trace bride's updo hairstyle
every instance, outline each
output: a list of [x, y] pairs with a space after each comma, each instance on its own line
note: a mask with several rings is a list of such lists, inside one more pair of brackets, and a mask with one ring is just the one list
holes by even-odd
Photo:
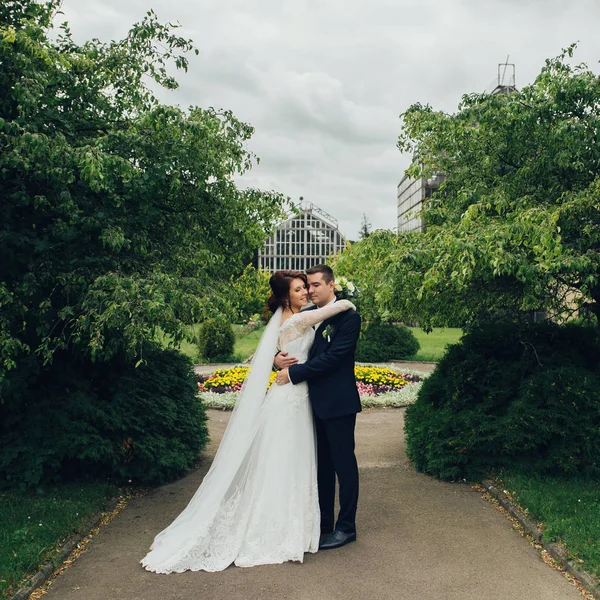
[[269, 312], [274, 313], [281, 306], [285, 309], [289, 304], [289, 294], [291, 282], [295, 279], [300, 279], [307, 285], [307, 278], [304, 273], [297, 271], [291, 271], [281, 270], [275, 272], [271, 277], [269, 282], [271, 289], [271, 294], [267, 301], [267, 305], [265, 309], [265, 313]]

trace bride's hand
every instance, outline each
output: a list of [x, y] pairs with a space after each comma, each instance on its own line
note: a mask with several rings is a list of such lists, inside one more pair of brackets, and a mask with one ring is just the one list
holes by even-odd
[[283, 351], [275, 356], [274, 360], [274, 364], [277, 369], [281, 370], [293, 365], [297, 363], [298, 359], [295, 357], [289, 357], [287, 352]]
[[277, 385], [284, 385], [290, 382], [289, 376], [287, 367], [286, 368], [282, 370], [277, 374], [276, 381]]

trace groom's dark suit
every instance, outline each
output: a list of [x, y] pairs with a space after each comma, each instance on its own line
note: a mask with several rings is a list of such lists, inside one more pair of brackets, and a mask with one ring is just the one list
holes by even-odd
[[[354, 431], [357, 413], [362, 411], [354, 373], [355, 353], [361, 325], [360, 316], [353, 310], [347, 310], [324, 321], [318, 328], [306, 363], [293, 365], [288, 369], [290, 380], [295, 384], [307, 380], [310, 400], [315, 418], [318, 450], [318, 482], [321, 517], [321, 531], [326, 534], [334, 529], [334, 519], [335, 478], [337, 474], [339, 485], [340, 512], [335, 528], [345, 533], [354, 533], [356, 529], [355, 519], [357, 507], [359, 485], [357, 464], [354, 452]], [[325, 333], [328, 327], [330, 332], [329, 341]]]

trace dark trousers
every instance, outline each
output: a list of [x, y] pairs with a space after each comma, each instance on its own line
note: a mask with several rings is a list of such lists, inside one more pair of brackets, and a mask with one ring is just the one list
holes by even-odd
[[354, 452], [355, 447], [354, 434], [356, 414], [330, 419], [323, 419], [315, 418], [316, 427], [318, 460], [318, 486], [321, 517], [321, 533], [330, 533], [334, 528], [335, 494], [336, 474], [339, 484], [339, 495], [340, 509], [335, 528], [340, 531], [347, 533], [352, 533], [356, 531], [356, 516], [359, 488], [358, 466]]

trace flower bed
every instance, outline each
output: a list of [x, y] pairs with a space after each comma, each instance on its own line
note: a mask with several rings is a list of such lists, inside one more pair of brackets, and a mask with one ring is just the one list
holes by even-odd
[[414, 374], [404, 373], [399, 373], [389, 368], [355, 365], [355, 375], [360, 395], [364, 395], [375, 396], [384, 393], [399, 390], [410, 384], [420, 381], [422, 378]]
[[[414, 402], [422, 381], [428, 374], [414, 371], [398, 372], [390, 368], [356, 365], [355, 375], [363, 409], [378, 406], [396, 407], [405, 406]], [[235, 368], [217, 370], [210, 374], [198, 376], [198, 385], [199, 395], [207, 407], [227, 410], [232, 409], [235, 404], [237, 396], [248, 373], [250, 367], [233, 367]], [[273, 372], [270, 379], [270, 386], [275, 380], [277, 373]]]
[[[217, 393], [236, 392], [240, 390], [245, 379], [249, 371], [249, 367], [239, 367], [217, 370], [210, 374], [198, 376], [198, 387], [200, 392], [210, 392]], [[269, 384], [270, 386], [276, 378], [276, 372], [272, 372]]]

